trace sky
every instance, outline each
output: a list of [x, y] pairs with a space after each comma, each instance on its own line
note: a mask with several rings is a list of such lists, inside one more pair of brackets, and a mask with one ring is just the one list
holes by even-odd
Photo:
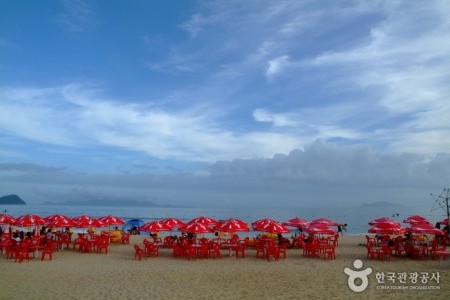
[[79, 201], [150, 201], [156, 204], [207, 207], [285, 207], [351, 205], [383, 201], [409, 205], [433, 204], [429, 193], [438, 193], [450, 185], [450, 1], [313, 1], [301, 0], [159, 1], [69, 0], [31, 1], [0, 1], [0, 195], [17, 194], [28, 203]]

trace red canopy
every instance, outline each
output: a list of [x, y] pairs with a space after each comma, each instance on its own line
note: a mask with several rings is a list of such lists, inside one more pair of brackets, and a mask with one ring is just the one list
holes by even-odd
[[281, 233], [289, 233], [290, 231], [288, 228], [276, 222], [271, 222], [261, 226], [258, 230], [261, 231], [278, 234]]
[[6, 224], [11, 225], [13, 225], [15, 222], [16, 221], [15, 218], [7, 214], [0, 214], [0, 225]]
[[36, 226], [40, 225], [44, 225], [46, 221], [41, 217], [37, 215], [33, 214], [26, 214], [28, 215], [23, 215], [17, 218], [14, 224], [15, 226], [22, 227]]
[[417, 223], [430, 223], [427, 218], [418, 215], [414, 215], [407, 218], [408, 219], [403, 220], [403, 223], [408, 223], [412, 224]]
[[435, 227], [428, 223], [413, 223], [410, 228], [407, 228], [407, 231], [412, 232], [410, 233], [425, 234], [443, 235], [446, 233], [445, 232]]
[[81, 228], [85, 228], [96, 227], [96, 228], [104, 226], [102, 222], [96, 219], [86, 215], [82, 215], [74, 218], [73, 219], [76, 223], [77, 224], [76, 227]]
[[405, 234], [406, 230], [405, 228], [392, 226], [393, 227], [384, 226], [386, 227], [380, 227], [374, 226], [376, 227], [372, 227], [367, 231], [370, 233], [378, 234], [397, 235]]
[[230, 232], [245, 231], [249, 231], [249, 228], [246, 222], [243, 221], [238, 219], [229, 219], [215, 227], [215, 230], [223, 232]]
[[212, 232], [212, 229], [206, 225], [202, 223], [198, 222], [191, 222], [180, 228], [178, 229], [181, 231], [195, 234], [206, 233]]
[[254, 230], [261, 230], [259, 229], [267, 224], [274, 223], [279, 223], [279, 222], [273, 219], [268, 218], [264, 218], [253, 222], [251, 224]]
[[382, 218], [379, 218], [372, 221], [367, 224], [374, 226], [377, 226], [381, 224], [386, 224], [390, 225], [401, 226], [399, 222], [396, 221], [386, 217]]
[[75, 221], [68, 217], [64, 215], [58, 214], [54, 214], [56, 215], [52, 215], [45, 218], [47, 227], [74, 227], [78, 224]]
[[319, 218], [321, 219], [317, 219], [310, 222], [310, 225], [317, 224], [323, 224], [329, 226], [338, 226], [339, 224], [338, 222], [330, 220], [331, 219], [323, 218]]
[[200, 217], [195, 218], [189, 221], [187, 224], [196, 223], [200, 223], [207, 226], [216, 226], [219, 222], [216, 220], [212, 218], [204, 216], [200, 216]]
[[111, 215], [107, 215], [99, 218], [97, 219], [105, 226], [122, 225], [123, 225], [126, 223], [120, 218], [116, 216]]
[[337, 234], [337, 232], [327, 225], [322, 223], [312, 223], [303, 230], [309, 234], [316, 234], [329, 235], [333, 235]]
[[439, 222], [441, 224], [445, 225], [449, 225], [449, 219], [447, 219], [449, 218], [445, 219]]
[[173, 228], [177, 227], [179, 228], [186, 225], [184, 222], [179, 219], [175, 218], [167, 218], [162, 220], [161, 219], [161, 223], [163, 223], [168, 225], [172, 228], [170, 229], [173, 230]]
[[169, 225], [160, 221], [153, 221], [145, 224], [140, 227], [139, 228], [140, 231], [150, 232], [165, 231], [170, 231], [173, 229]]
[[305, 227], [309, 225], [308, 221], [306, 219], [298, 218], [300, 217], [296, 217], [294, 218], [282, 223], [282, 225], [287, 226], [299, 228], [300, 227]]

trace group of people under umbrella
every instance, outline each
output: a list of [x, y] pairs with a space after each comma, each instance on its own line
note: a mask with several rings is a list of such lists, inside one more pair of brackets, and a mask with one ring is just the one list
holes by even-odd
[[[450, 255], [446, 250], [446, 246], [449, 241], [449, 218], [437, 222], [434, 227], [429, 220], [424, 217], [417, 215], [413, 215], [403, 220], [403, 224], [409, 224], [409, 227], [403, 227], [398, 221], [385, 217], [376, 219], [368, 223], [371, 227], [369, 228], [368, 232], [376, 235], [372, 237], [366, 234], [366, 244], [368, 257], [372, 259], [377, 258], [383, 260], [390, 260], [392, 255], [411, 257], [417, 259], [424, 259], [427, 257], [443, 259]], [[444, 228], [440, 229], [443, 224]]]
[[[73, 249], [77, 244], [80, 250], [86, 250], [96, 248], [96, 250], [101, 250], [107, 253], [109, 243], [114, 236], [105, 231], [100, 235], [96, 234], [90, 229], [123, 225], [125, 222], [120, 218], [110, 215], [98, 218], [94, 218], [86, 215], [71, 218], [61, 214], [57, 214], [45, 217], [34, 214], [27, 214], [15, 218], [4, 213], [0, 215], [0, 234], [1, 238], [0, 245], [2, 252], [5, 250], [7, 258], [15, 258], [16, 261], [21, 262], [25, 259], [30, 260], [30, 252], [37, 258], [38, 251], [42, 250], [42, 261], [47, 254], [50, 260], [52, 260], [54, 249], [68, 247], [73, 241]], [[78, 237], [72, 240], [72, 228], [84, 229], [83, 233], [78, 233]], [[13, 226], [23, 230], [17, 229], [13, 230]], [[87, 227], [88, 233], [84, 232]]]
[[[342, 224], [325, 218], [317, 219], [310, 222], [298, 217], [282, 222], [267, 217], [248, 224], [242, 220], [234, 218], [220, 221], [204, 216], [200, 216], [187, 222], [174, 218], [170, 218], [148, 222], [138, 227], [138, 231], [148, 232], [155, 237], [157, 232], [177, 230], [191, 239], [199, 234], [214, 233], [216, 237], [225, 233], [230, 237], [235, 236], [240, 232], [253, 230], [262, 232], [262, 238], [269, 237], [281, 244], [292, 246], [302, 245], [299, 241], [303, 241], [307, 238], [315, 236], [334, 236], [339, 233], [332, 227], [338, 227]], [[86, 228], [88, 233], [92, 233], [93, 229], [113, 226], [117, 229], [125, 224], [125, 221], [118, 217], [110, 215], [98, 218], [85, 215], [72, 218], [61, 214], [56, 214], [44, 217], [34, 214], [28, 214], [15, 218], [4, 213], [0, 217], [0, 235], [2, 239], [1, 246], [12, 240], [19, 241], [45, 236], [43, 240], [54, 239], [60, 239], [60, 235], [69, 235], [69, 242], [73, 242], [75, 247], [76, 239], [72, 239], [73, 228], [83, 229], [83, 235]], [[297, 228], [301, 234], [293, 236], [289, 239], [282, 235], [292, 232], [289, 227]], [[19, 230], [11, 231], [11, 226], [29, 230]], [[120, 230], [122, 236], [126, 236], [130, 234]], [[167, 238], [173, 239], [172, 233]], [[247, 247], [249, 242], [247, 238]]]
[[[273, 219], [265, 218], [252, 222], [250, 227], [245, 221], [235, 218], [219, 221], [205, 216], [201, 216], [193, 219], [185, 223], [179, 219], [173, 218], [164, 219], [159, 221], [152, 221], [139, 227], [139, 231], [144, 231], [150, 233], [155, 236], [154, 241], [161, 246], [167, 246], [174, 247], [174, 256], [177, 256], [179, 246], [185, 246], [184, 253], [190, 253], [189, 249], [189, 244], [197, 244], [197, 241], [205, 242], [208, 240], [203, 237], [199, 239], [195, 237], [200, 234], [214, 233], [215, 237], [209, 240], [209, 248], [221, 247], [227, 247], [229, 251], [241, 249], [242, 252], [246, 250], [240, 247], [256, 247], [258, 242], [262, 240], [266, 243], [275, 243], [280, 247], [292, 247], [303, 246], [306, 239], [310, 239], [312, 244], [320, 239], [312, 238], [318, 236], [331, 236], [336, 237], [339, 233], [331, 227], [336, 226], [341, 226], [341, 224], [325, 218], [319, 219], [309, 222], [307, 220], [297, 217], [284, 222], [279, 222]], [[181, 237], [169, 235], [162, 241], [158, 238], [156, 233], [162, 231], [173, 231], [176, 230], [183, 232]], [[251, 228], [254, 231], [259, 231], [264, 233], [252, 238], [246, 237], [240, 240], [237, 232], [250, 231]], [[299, 229], [301, 233], [298, 237], [296, 233], [289, 239], [282, 235], [292, 231], [287, 227], [293, 227]], [[145, 244], [144, 249], [140, 249], [135, 244], [136, 258], [140, 257], [145, 251]], [[228, 235], [228, 239], [220, 239], [223, 233]], [[286, 249], [278, 248], [278, 251], [282, 251]], [[273, 257], [278, 258], [278, 252]], [[262, 256], [269, 258], [267, 254]], [[329, 239], [326, 240], [328, 246]]]

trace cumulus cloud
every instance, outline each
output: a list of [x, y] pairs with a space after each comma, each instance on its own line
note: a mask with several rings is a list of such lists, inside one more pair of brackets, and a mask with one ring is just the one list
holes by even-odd
[[268, 79], [272, 79], [273, 78], [277, 75], [283, 72], [283, 71], [289, 64], [289, 56], [287, 55], [283, 55], [281, 56], [276, 58], [268, 62], [268, 67], [265, 74]]

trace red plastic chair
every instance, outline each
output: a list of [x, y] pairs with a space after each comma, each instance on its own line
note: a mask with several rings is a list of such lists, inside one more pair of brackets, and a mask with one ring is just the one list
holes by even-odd
[[264, 244], [260, 241], [256, 241], [255, 244], [256, 254], [256, 258], [259, 258], [260, 253], [262, 258], [263, 258], [266, 256], [266, 252]]
[[54, 244], [52, 243], [47, 243], [45, 247], [42, 252], [41, 261], [44, 261], [46, 255], [50, 256], [49, 257], [49, 260], [52, 261], [53, 254], [54, 250]]
[[198, 259], [197, 258], [197, 249], [193, 247], [189, 246], [187, 248], [186, 246], [185, 253], [185, 257], [188, 261], [189, 260], [192, 258], [194, 260]]
[[147, 243], [145, 246], [145, 250], [144, 250], [147, 257], [154, 256], [152, 257], [157, 257], [159, 256], [159, 252], [158, 247], [151, 243]]
[[323, 250], [324, 259], [326, 259], [328, 258], [330, 260], [337, 258], [335, 256], [335, 250], [336, 246], [334, 245], [332, 245], [327, 247]]
[[57, 241], [58, 245], [58, 249], [59, 248], [63, 249], [64, 245], [65, 245], [68, 250], [70, 243], [70, 238], [68, 234], [63, 233], [59, 236], [59, 240]]
[[220, 247], [220, 245], [216, 243], [210, 246], [209, 253], [209, 257], [213, 258], [213, 259], [217, 258], [221, 258], [222, 257]]
[[25, 259], [28, 261], [30, 261], [30, 257], [29, 252], [30, 254], [28, 247], [29, 247], [29, 243], [25, 241], [22, 241], [21, 245], [20, 245], [16, 247], [15, 256], [15, 262], [17, 262], [22, 263]]
[[179, 257], [183, 257], [184, 255], [184, 248], [176, 243], [174, 243], [176, 242], [172, 243], [173, 257], [175, 258]]
[[239, 258], [239, 253], [243, 259], [244, 257], [245, 259], [245, 245], [243, 244], [238, 244], [238, 245], [234, 247], [234, 251], [235, 251], [236, 258]]
[[96, 242], [96, 249], [97, 253], [102, 253], [103, 249], [105, 252], [105, 254], [108, 254], [108, 248], [109, 244], [107, 239], [105, 238], [99, 238]]
[[137, 245], [134, 245], [135, 253], [135, 261], [137, 258], [140, 262], [141, 261], [144, 254], [144, 250]]
[[277, 246], [271, 245], [267, 247], [266, 254], [267, 261], [270, 261], [270, 258], [273, 257], [275, 261], [278, 261], [279, 257], [279, 247]]
[[285, 260], [287, 256], [287, 246], [288, 248], [287, 244], [281, 244], [283, 245], [279, 246], [279, 256], [281, 256], [282, 255]]
[[124, 244], [130, 244], [130, 233], [123, 233], [121, 237], [121, 243]]

